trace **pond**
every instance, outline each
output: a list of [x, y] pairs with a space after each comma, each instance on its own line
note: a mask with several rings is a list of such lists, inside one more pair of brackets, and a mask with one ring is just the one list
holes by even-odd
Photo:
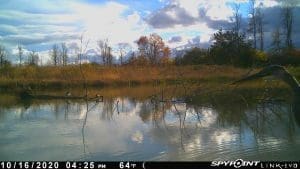
[[98, 91], [104, 95], [103, 102], [79, 100], [19, 100], [9, 104], [7, 100], [8, 96], [4, 98], [7, 102], [1, 104], [0, 113], [0, 160], [93, 160], [97, 161], [130, 160], [175, 161], [196, 161], [223, 160], [227, 159], [234, 160], [239, 158], [251, 160], [299, 160], [300, 154], [300, 129], [296, 119], [297, 113], [293, 112], [291, 99], [289, 91], [284, 90], [269, 92], [252, 89], [239, 89], [204, 92], [194, 90], [188, 93], [178, 94], [171, 89], [151, 91], [142, 88], [136, 89], [129, 89], [131, 94], [121, 92], [117, 89], [104, 90]]

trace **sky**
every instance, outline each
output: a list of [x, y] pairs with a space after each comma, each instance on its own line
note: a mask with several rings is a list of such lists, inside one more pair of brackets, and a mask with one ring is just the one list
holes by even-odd
[[[25, 53], [29, 51], [36, 51], [45, 60], [49, 59], [49, 51], [54, 44], [66, 43], [69, 48], [70, 55], [78, 46], [81, 35], [85, 42], [89, 42], [87, 52], [97, 54], [97, 40], [104, 39], [108, 39], [109, 44], [113, 47], [113, 54], [118, 56], [117, 43], [127, 43], [131, 46], [129, 49], [136, 50], [137, 47], [135, 42], [140, 36], [155, 33], [159, 34], [169, 47], [179, 49], [194, 46], [206, 48], [212, 43], [211, 35], [221, 28], [225, 29], [232, 27], [232, 19], [234, 12], [234, 5], [239, 3], [242, 16], [242, 29], [246, 29], [247, 24], [249, 17], [249, 4], [248, 0], [0, 0], [0, 44], [4, 45], [9, 53], [11, 61], [17, 60], [16, 53], [18, 44], [23, 46]], [[280, 10], [281, 4], [276, 0], [256, 0], [256, 6], [262, 5], [261, 7], [264, 15], [265, 39], [266, 48], [270, 48], [271, 35], [275, 28], [281, 26], [280, 17]], [[300, 5], [294, 7], [294, 16], [293, 41], [296, 47], [300, 47]]]

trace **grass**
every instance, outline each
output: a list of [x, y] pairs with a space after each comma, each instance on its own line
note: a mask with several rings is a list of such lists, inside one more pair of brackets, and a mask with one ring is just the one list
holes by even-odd
[[[159, 66], [130, 66], [108, 67], [88, 64], [81, 66], [86, 79], [87, 85], [90, 87], [116, 87], [125, 86], [152, 85], [168, 85], [181, 84], [201, 86], [219, 86], [223, 84], [228, 84], [231, 82], [246, 76], [250, 69], [243, 69], [230, 66], [203, 65], [189, 66], [176, 66], [172, 65], [157, 67]], [[36, 89], [59, 89], [82, 87], [85, 82], [84, 78], [81, 75], [79, 66], [73, 65], [63, 67], [56, 67], [52, 66], [42, 67], [29, 66], [17, 67], [12, 67], [4, 69], [1, 69], [0, 80], [0, 90], [11, 90], [20, 89], [24, 86], [29, 86]], [[290, 67], [288, 68], [296, 77], [300, 77], [300, 68], [296, 67]], [[255, 87], [257, 82], [247, 84]], [[258, 70], [255, 68], [252, 73]]]
[[[216, 82], [225, 80], [227, 81], [236, 79], [243, 75], [247, 70], [226, 66], [185, 66], [181, 67], [171, 66], [156, 67], [144, 66], [133, 66], [111, 67], [106, 67], [94, 65], [83, 65], [83, 71], [89, 86], [127, 86], [141, 84], [164, 83], [175, 83], [179, 81], [186, 81], [190, 83], [195, 83], [204, 81], [209, 81]], [[58, 88], [77, 86], [83, 85], [84, 81], [83, 77], [81, 76], [79, 66], [53, 67], [41, 67], [28, 66], [24, 67], [13, 67], [6, 70], [1, 70], [0, 81], [0, 88], [12, 88], [29, 85], [34, 87], [47, 88], [57, 87]]]

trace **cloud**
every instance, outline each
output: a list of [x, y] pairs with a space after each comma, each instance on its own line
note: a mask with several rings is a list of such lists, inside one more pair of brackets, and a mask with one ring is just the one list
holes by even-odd
[[182, 41], [182, 37], [180, 36], [174, 36], [167, 42], [172, 43], [181, 42]]
[[205, 23], [208, 19], [210, 22], [215, 21], [224, 21], [229, 22], [231, 17], [233, 16], [233, 11], [231, 7], [227, 5], [226, 1], [205, 1], [191, 0], [187, 1], [183, 0], [173, 0], [163, 8], [157, 11], [155, 11], [147, 18], [147, 23], [154, 28], [168, 28], [173, 27], [178, 25], [187, 26], [199, 23]]
[[[70, 53], [79, 46], [79, 37], [83, 34], [85, 39], [90, 41], [88, 50], [96, 49], [96, 41], [100, 39], [108, 39], [109, 43], [113, 48], [113, 54], [118, 55], [117, 43], [129, 43], [135, 51], [137, 45], [133, 42], [142, 35], [148, 35], [151, 33], [158, 33], [170, 48], [196, 46], [207, 47], [211, 42], [211, 37], [219, 28], [228, 29], [232, 28], [233, 5], [238, 2], [241, 6], [242, 18], [242, 27], [245, 31], [248, 23], [248, 0], [224, 0], [220, 1], [214, 0], [167, 0], [140, 2], [133, 2], [123, 3], [119, 1], [104, 1], [64, 0], [45, 0], [41, 1], [21, 0], [11, 0], [1, 2], [0, 9], [0, 43], [5, 45], [8, 50], [12, 50], [19, 43], [29, 50], [34, 50], [41, 53], [44, 56], [54, 43], [66, 42], [70, 48]], [[282, 27], [280, 16], [281, 4], [278, 0], [256, 0], [256, 6], [261, 7], [264, 17], [265, 46], [268, 47], [271, 41], [271, 34], [275, 27]], [[294, 6], [293, 41], [299, 47], [300, 17], [300, 4]]]
[[49, 43], [55, 43], [61, 41], [65, 41], [69, 39], [74, 39], [79, 38], [78, 34], [68, 33], [64, 33], [60, 34], [60, 33], [49, 34], [45, 34], [35, 33], [37, 34], [25, 35], [8, 35], [2, 38], [4, 39], [1, 39], [7, 43], [19, 44], [17, 43], [19, 43], [26, 46], [27, 45], [39, 44], [44, 43], [42, 44]]
[[147, 23], [153, 27], [154, 28], [166, 28], [173, 27], [177, 25], [191, 25], [195, 23], [196, 22], [196, 18], [193, 18], [195, 17], [189, 15], [189, 14], [185, 9], [180, 7], [181, 6], [173, 5], [169, 5], [171, 6], [166, 6], [166, 7], [160, 10], [155, 12], [147, 19]]

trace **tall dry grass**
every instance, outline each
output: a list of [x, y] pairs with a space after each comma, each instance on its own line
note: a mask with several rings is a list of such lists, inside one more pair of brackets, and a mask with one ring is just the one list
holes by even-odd
[[[212, 83], [227, 83], [231, 81], [236, 80], [246, 75], [249, 70], [245, 69], [237, 68], [230, 66], [201, 65], [191, 66], [176, 66], [172, 65], [164, 66], [115, 66], [109, 67], [96, 65], [86, 64], [81, 66], [89, 86], [128, 86], [140, 84], [154, 84], [158, 83], [162, 84], [174, 84], [178, 82], [186, 82], [187, 84]], [[80, 86], [84, 84], [83, 76], [81, 75], [79, 66], [75, 65], [70, 65], [63, 67], [46, 66], [44, 67], [27, 66], [19, 67], [13, 67], [8, 70], [1, 70], [0, 79], [0, 88], [4, 89], [27, 86], [43, 88], [50, 88], [73, 87]]]

